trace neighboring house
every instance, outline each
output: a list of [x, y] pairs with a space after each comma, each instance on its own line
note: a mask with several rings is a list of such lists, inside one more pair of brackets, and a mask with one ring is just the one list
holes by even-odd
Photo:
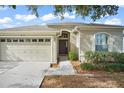
[[67, 56], [70, 50], [76, 52], [77, 56], [81, 62], [82, 61], [84, 60], [83, 56], [86, 51], [110, 51], [123, 52], [123, 36], [124, 26], [105, 25], [99, 24], [93, 24], [73, 23], [58, 23], [56, 24], [50, 24], [43, 26], [39, 25], [19, 27], [14, 28], [2, 29], [0, 31], [0, 60], [3, 61], [14, 61], [19, 62], [17, 61], [22, 61], [29, 62], [27, 61], [34, 62], [57, 62], [58, 57], [63, 56]]

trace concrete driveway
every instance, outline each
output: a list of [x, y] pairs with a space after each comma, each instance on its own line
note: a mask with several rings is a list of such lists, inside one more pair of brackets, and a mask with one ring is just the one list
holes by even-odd
[[17, 88], [15, 87], [20, 88], [38, 88], [40, 85], [45, 73], [46, 73], [50, 66], [50, 63], [42, 62], [18, 62], [20, 63], [16, 62], [0, 62], [0, 88]]

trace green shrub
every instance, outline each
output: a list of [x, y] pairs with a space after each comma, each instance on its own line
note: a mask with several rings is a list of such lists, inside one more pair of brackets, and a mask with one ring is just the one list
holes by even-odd
[[109, 52], [97, 51], [96, 52], [88, 51], [87, 53], [86, 51], [84, 58], [85, 56], [85, 61], [91, 63], [98, 63], [109, 62], [120, 63], [124, 63], [124, 53], [113, 52]]
[[118, 56], [117, 60], [118, 59], [117, 61], [120, 63], [124, 63], [124, 53], [119, 53]]
[[88, 62], [92, 62], [94, 57], [93, 56], [93, 52], [91, 51], [89, 51], [85, 53], [84, 58], [85, 56], [85, 61]]
[[99, 72], [99, 70], [103, 71], [114, 72], [121, 72], [122, 71], [123, 73], [124, 69], [124, 64], [118, 63], [97, 63], [99, 64], [93, 63], [82, 63], [81, 65], [81, 69], [84, 70], [98, 70]]
[[69, 60], [73, 60], [71, 61], [76, 60], [77, 60], [77, 56], [75, 52], [69, 52], [69, 56], [68, 54]]
[[83, 63], [80, 65], [82, 70], [95, 70], [95, 66], [93, 64], [89, 63]]
[[113, 65], [111, 62], [110, 64], [106, 64], [104, 70], [106, 71], [113, 72], [117, 72], [124, 71], [124, 64], [117, 63], [113, 63]]
[[112, 55], [114, 59], [114, 60], [117, 64], [119, 61], [118, 56], [119, 58], [119, 53], [115, 52], [113, 52], [113, 55]]
[[105, 52], [96, 51], [96, 52], [89, 51], [85, 53], [85, 61], [87, 62], [96, 63], [101, 62], [105, 62], [105, 58], [107, 55], [107, 53]]
[[95, 52], [89, 51], [85, 53], [85, 62], [87, 63], [82, 63], [81, 65], [81, 69], [86, 70], [95, 70], [93, 69], [98, 70], [102, 70], [112, 72], [117, 72], [124, 71], [124, 53], [113, 52], [109, 52], [97, 51]]

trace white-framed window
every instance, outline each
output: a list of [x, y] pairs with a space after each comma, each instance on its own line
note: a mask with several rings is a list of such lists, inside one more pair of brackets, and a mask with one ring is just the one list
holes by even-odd
[[25, 42], [31, 42], [31, 39], [25, 39]]
[[108, 41], [109, 43], [109, 34], [103, 33], [97, 33], [95, 36], [95, 51], [108, 51], [109, 46]]
[[46, 43], [44, 42], [49, 43], [51, 42], [51, 39], [49, 38], [0, 38], [0, 42], [10, 42], [14, 43], [19, 42], [23, 43], [24, 42], [37, 42], [38, 44], [38, 42], [42, 43]]
[[19, 42], [24, 42], [24, 39], [19, 39]]
[[7, 38], [7, 42], [11, 42], [13, 41], [9, 38]]
[[18, 42], [18, 39], [13, 39], [13, 42]]
[[44, 42], [44, 39], [39, 39], [39, 42]]
[[51, 39], [45, 39], [45, 42], [50, 42]]
[[1, 38], [0, 41], [1, 42], [6, 42], [6, 39], [5, 38]]
[[37, 39], [32, 39], [32, 42], [37, 42]]

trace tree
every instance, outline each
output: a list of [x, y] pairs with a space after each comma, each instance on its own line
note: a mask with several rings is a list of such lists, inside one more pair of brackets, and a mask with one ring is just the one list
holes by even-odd
[[79, 5], [73, 6], [75, 5], [71, 6], [65, 6], [59, 5], [61, 6], [55, 6], [55, 15], [61, 15], [59, 16], [63, 17], [63, 14], [66, 12], [71, 12], [75, 11], [77, 16], [81, 16], [82, 18], [89, 17], [94, 21], [103, 17], [108, 16], [116, 15], [119, 13], [117, 12], [119, 7], [114, 5], [100, 5], [102, 6], [98, 5]]
[[[106, 16], [110, 16], [117, 15], [118, 13], [119, 6], [115, 5], [53, 5], [53, 6], [55, 10], [54, 12], [53, 10], [54, 14], [54, 15], [59, 16], [61, 16], [61, 19], [64, 19], [64, 16], [63, 16], [65, 12], [70, 12], [70, 13], [74, 11], [75, 11], [75, 13], [77, 17], [80, 16], [83, 18], [88, 17], [90, 17], [93, 21], [97, 21], [96, 20]], [[25, 7], [29, 8], [27, 9], [30, 11], [38, 17], [39, 16], [38, 9], [40, 7], [41, 7], [43, 6], [29, 5]], [[8, 7], [13, 7], [11, 8], [16, 9], [16, 5], [11, 5]]]

